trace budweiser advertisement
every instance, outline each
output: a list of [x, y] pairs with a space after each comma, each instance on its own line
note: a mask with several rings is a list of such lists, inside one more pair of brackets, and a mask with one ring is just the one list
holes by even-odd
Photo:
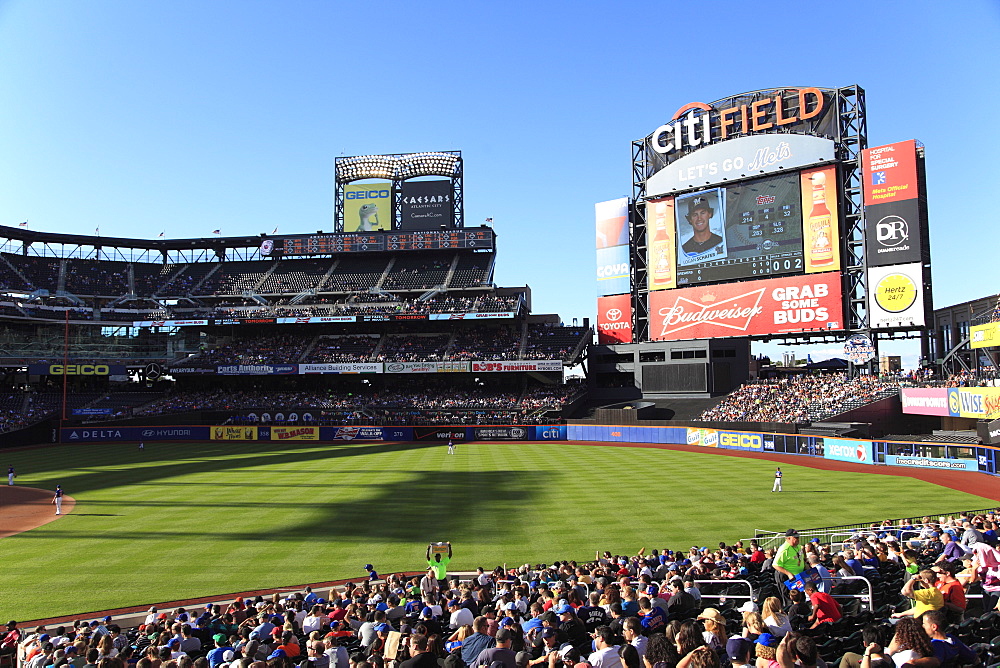
[[843, 310], [839, 272], [687, 288], [649, 293], [649, 340], [672, 340], [726, 337], [761, 336], [822, 330], [829, 331], [843, 329]]
[[625, 294], [598, 298], [598, 344], [632, 343], [632, 318], [631, 295]]

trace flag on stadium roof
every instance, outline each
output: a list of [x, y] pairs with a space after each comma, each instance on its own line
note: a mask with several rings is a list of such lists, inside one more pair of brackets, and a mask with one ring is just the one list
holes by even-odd
[[99, 236], [100, 234], [100, 230], [98, 225], [95, 229], [95, 235]]
[[211, 232], [214, 234], [221, 234], [221, 229], [216, 229]]
[[161, 231], [161, 233], [159, 233], [158, 238], [163, 238], [165, 233], [164, 231]]
[[272, 234], [277, 234], [278, 230], [278, 226], [276, 226], [273, 231]]
[[19, 223], [19, 227], [24, 227], [25, 229], [28, 225], [28, 223], [26, 220], [25, 222]]
[[485, 219], [485, 222], [489, 223], [493, 223], [493, 218], [491, 217], [489, 217]]

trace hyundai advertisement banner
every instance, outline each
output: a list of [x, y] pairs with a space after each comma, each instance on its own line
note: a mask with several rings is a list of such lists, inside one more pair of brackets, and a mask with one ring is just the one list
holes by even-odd
[[808, 331], [833, 331], [843, 329], [842, 297], [839, 272], [825, 274], [769, 279], [748, 282], [702, 286], [649, 293], [649, 340], [675, 340], [746, 336], [761, 336]]
[[597, 320], [598, 344], [605, 344], [632, 343], [632, 317], [631, 294], [618, 295], [598, 298], [598, 315]]
[[834, 460], [864, 464], [873, 464], [872, 441], [830, 438], [824, 438], [824, 458]]
[[630, 292], [630, 264], [629, 245], [604, 248], [598, 248], [597, 253], [597, 261], [596, 278], [598, 285], [598, 295], [603, 296], [626, 293]]
[[106, 427], [84, 428], [67, 428], [61, 429], [61, 443], [81, 442], [122, 441], [140, 442], [144, 441], [181, 440], [210, 440], [210, 426], [171, 426], [169, 427]]

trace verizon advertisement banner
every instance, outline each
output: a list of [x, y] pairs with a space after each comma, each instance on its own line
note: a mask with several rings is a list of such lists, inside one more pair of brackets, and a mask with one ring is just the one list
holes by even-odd
[[769, 335], [816, 330], [840, 330], [843, 326], [842, 298], [839, 272], [814, 275], [769, 279], [750, 282], [704, 286], [649, 293], [649, 331], [651, 340], [670, 340]]
[[472, 372], [542, 372], [561, 371], [563, 367], [561, 360], [533, 360], [529, 361], [476, 361], [472, 362]]
[[632, 318], [631, 295], [625, 294], [598, 298], [598, 344], [632, 343]]

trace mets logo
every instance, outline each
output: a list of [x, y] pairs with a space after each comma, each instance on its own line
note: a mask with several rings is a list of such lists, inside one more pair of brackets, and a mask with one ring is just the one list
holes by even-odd
[[619, 320], [622, 316], [622, 311], [617, 308], [611, 308], [606, 311], [606, 315], [607, 319], [611, 321], [615, 321]]

